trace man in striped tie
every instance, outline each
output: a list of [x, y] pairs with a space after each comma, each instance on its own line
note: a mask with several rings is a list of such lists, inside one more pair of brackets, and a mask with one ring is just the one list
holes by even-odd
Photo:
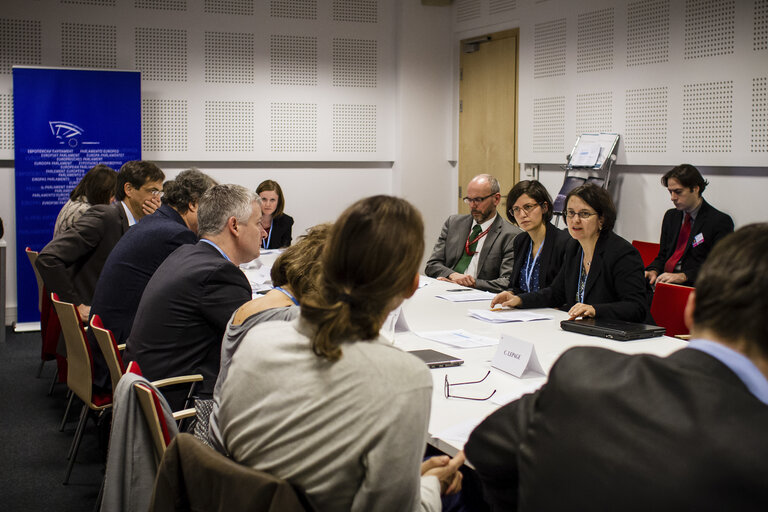
[[646, 268], [645, 276], [653, 286], [656, 282], [679, 284], [693, 286], [699, 270], [716, 242], [734, 230], [734, 225], [730, 216], [716, 209], [704, 200], [702, 195], [708, 183], [696, 167], [688, 164], [682, 164], [667, 172], [661, 179], [662, 184], [667, 188], [675, 208], [668, 210], [663, 218], [659, 253], [655, 260]]

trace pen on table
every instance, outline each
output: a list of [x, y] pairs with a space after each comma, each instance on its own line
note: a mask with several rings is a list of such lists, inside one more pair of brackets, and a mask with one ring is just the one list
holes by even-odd
[[455, 289], [451, 289], [445, 290], [448, 292], [461, 292], [470, 291], [473, 289], [469, 288], [459, 288]]

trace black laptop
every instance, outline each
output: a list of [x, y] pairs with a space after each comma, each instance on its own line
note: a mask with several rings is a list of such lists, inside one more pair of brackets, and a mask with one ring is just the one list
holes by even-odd
[[563, 330], [620, 341], [627, 341], [662, 336], [665, 334], [665, 328], [646, 324], [628, 322], [619, 320], [584, 318], [586, 319], [567, 320], [561, 321], [560, 325]]

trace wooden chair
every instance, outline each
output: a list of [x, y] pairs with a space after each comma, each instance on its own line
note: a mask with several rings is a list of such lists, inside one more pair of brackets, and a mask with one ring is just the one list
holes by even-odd
[[633, 240], [632, 244], [639, 252], [641, 256], [643, 263], [644, 267], [646, 267], [655, 260], [658, 255], [660, 248], [660, 244], [651, 242], [646, 242], [637, 240]]
[[662, 326], [666, 329], [666, 336], [673, 336], [682, 337], [690, 333], [684, 321], [684, 311], [690, 294], [694, 288], [680, 285], [663, 283], [657, 283], [656, 285], [651, 307], [651, 313], [657, 325]]
[[[27, 247], [25, 251], [35, 274], [38, 288], [38, 308], [40, 312], [41, 334], [42, 343], [41, 352], [41, 360], [36, 376], [39, 378], [42, 372], [45, 362], [56, 359], [56, 350], [61, 331], [60, 324], [41, 276], [35, 264], [39, 254], [40, 253]], [[58, 376], [58, 369], [54, 376], [49, 393], [50, 395]]]
[[65, 478], [64, 485], [68, 483], [84, 431], [89, 411], [96, 413], [100, 416], [104, 411], [112, 406], [112, 398], [111, 394], [94, 393], [93, 384], [93, 359], [80, 316], [74, 304], [61, 301], [56, 294], [51, 294], [51, 299], [62, 327], [67, 353], [68, 370], [67, 375], [67, 386], [73, 393], [64, 416], [64, 422], [75, 394], [84, 403], [68, 457], [69, 461]]

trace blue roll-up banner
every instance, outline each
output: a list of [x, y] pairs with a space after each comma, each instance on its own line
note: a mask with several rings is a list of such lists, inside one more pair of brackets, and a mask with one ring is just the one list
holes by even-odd
[[39, 322], [37, 282], [25, 252], [27, 246], [39, 252], [51, 239], [56, 218], [61, 207], [69, 198], [69, 194], [88, 170], [101, 162], [117, 170], [127, 161], [141, 159], [141, 120], [140, 73], [136, 71], [119, 71], [26, 67], [13, 67], [13, 82], [15, 154], [16, 243], [18, 323]]

